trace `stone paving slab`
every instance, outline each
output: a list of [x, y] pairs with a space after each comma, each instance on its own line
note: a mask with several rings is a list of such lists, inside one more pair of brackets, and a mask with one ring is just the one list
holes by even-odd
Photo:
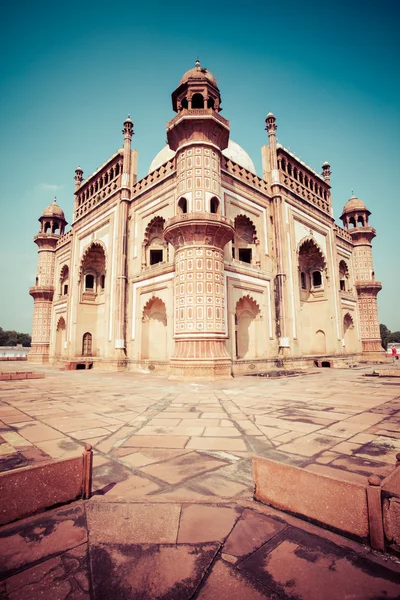
[[[188, 600], [192, 599], [215, 600], [360, 600], [398, 600], [400, 580], [400, 562], [373, 553], [366, 547], [265, 506], [253, 503], [193, 502], [189, 503], [169, 502], [159, 505], [140, 502], [107, 503], [99, 505], [94, 498], [84, 502], [77, 502], [0, 529], [0, 550], [5, 561], [0, 576], [0, 598], [6, 600]], [[68, 530], [62, 531], [61, 525], [68, 525]]]

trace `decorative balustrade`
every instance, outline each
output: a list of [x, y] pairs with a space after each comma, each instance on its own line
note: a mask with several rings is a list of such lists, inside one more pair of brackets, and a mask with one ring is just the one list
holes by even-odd
[[222, 163], [221, 167], [229, 173], [237, 178], [263, 192], [268, 194], [268, 185], [267, 181], [259, 177], [255, 174], [236, 163], [230, 159], [223, 156]]
[[211, 116], [222, 124], [226, 127], [227, 120], [218, 113], [214, 109], [210, 108], [189, 109], [183, 108], [179, 112], [169, 123], [168, 130], [172, 128], [175, 124], [185, 116]]
[[58, 247], [68, 242], [72, 239], [72, 231], [68, 231], [68, 232], [61, 236], [57, 242], [56, 247]]
[[75, 211], [75, 219], [77, 219], [85, 214], [98, 204], [102, 202], [120, 187], [123, 167], [123, 157], [121, 152], [117, 152], [106, 164], [101, 167], [84, 182], [82, 184], [76, 193], [77, 203], [77, 207]]
[[339, 238], [341, 238], [346, 241], [351, 243], [352, 242], [352, 238], [349, 232], [342, 228], [338, 226], [337, 227], [336, 233]]
[[175, 159], [173, 158], [168, 161], [162, 165], [134, 184], [132, 191], [132, 197], [136, 196], [154, 184], [158, 182], [172, 174], [175, 170]]
[[233, 227], [233, 223], [231, 219], [225, 216], [213, 213], [203, 212], [198, 212], [182, 213], [170, 218], [167, 222], [166, 226], [170, 227], [176, 223], [185, 222], [191, 222], [200, 221], [212, 223], [217, 223], [226, 224]]
[[280, 173], [280, 181], [290, 189], [300, 196], [320, 209], [330, 215], [331, 213], [331, 207], [330, 188], [322, 178], [298, 158], [291, 155], [286, 149], [284, 154], [281, 146], [278, 150], [278, 165]]

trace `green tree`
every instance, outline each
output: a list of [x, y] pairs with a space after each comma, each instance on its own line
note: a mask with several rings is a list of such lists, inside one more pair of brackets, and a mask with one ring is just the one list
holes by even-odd
[[380, 335], [381, 333], [382, 344], [385, 350], [386, 350], [389, 343], [400, 343], [400, 331], [392, 332], [383, 324], [380, 324]]
[[21, 333], [14, 330], [4, 330], [0, 326], [0, 346], [16, 346], [17, 344], [21, 344], [25, 347], [30, 347], [31, 343], [31, 336], [26, 333]]
[[383, 347], [386, 351], [388, 343], [389, 339], [388, 339], [391, 333], [387, 326], [383, 324], [380, 324], [380, 333]]

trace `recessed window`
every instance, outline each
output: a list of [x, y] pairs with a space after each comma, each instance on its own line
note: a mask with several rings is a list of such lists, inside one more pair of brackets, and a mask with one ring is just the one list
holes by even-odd
[[306, 276], [304, 272], [301, 272], [301, 288], [304, 290], [306, 290]]
[[239, 254], [239, 261], [245, 262], [251, 264], [252, 260], [252, 249], [244, 248], [239, 248], [238, 252]]
[[94, 276], [91, 274], [87, 274], [85, 277], [85, 289], [91, 291], [95, 290], [94, 289]]
[[346, 283], [344, 279], [341, 279], [340, 282], [340, 290], [342, 291], [346, 291]]
[[63, 295], [67, 295], [68, 293], [68, 284], [64, 284], [63, 289]]
[[322, 273], [319, 271], [314, 271], [312, 274], [312, 278], [313, 286], [314, 288], [323, 286], [322, 285]]
[[163, 262], [163, 250], [161, 249], [150, 249], [150, 265], [152, 265]]
[[210, 212], [214, 214], [217, 214], [219, 211], [219, 202], [218, 198], [214, 197], [210, 199]]
[[100, 286], [101, 290], [104, 290], [105, 286], [105, 275], [103, 275], [105, 274], [101, 275], [100, 280]]
[[179, 212], [185, 214], [187, 213], [187, 202], [186, 198], [182, 197], [178, 202], [178, 204]]

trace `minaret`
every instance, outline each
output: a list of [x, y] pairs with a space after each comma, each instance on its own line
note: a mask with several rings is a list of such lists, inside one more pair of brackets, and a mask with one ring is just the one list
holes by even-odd
[[172, 94], [173, 109], [178, 113], [167, 125], [167, 135], [170, 148], [176, 152], [177, 180], [175, 195], [175, 216], [168, 220], [164, 232], [165, 239], [175, 247], [175, 305], [174, 328], [175, 350], [170, 362], [171, 376], [176, 379], [185, 377], [213, 379], [231, 376], [231, 359], [226, 349], [227, 332], [224, 269], [224, 247], [234, 236], [233, 224], [223, 215], [221, 183], [221, 152], [229, 145], [229, 122], [220, 115], [220, 94], [215, 78], [197, 60], [195, 67], [184, 74], [178, 87]]
[[83, 171], [79, 165], [75, 171], [74, 181], [75, 179], [75, 190], [74, 195], [75, 193], [74, 202], [74, 216], [76, 213], [76, 211], [78, 207], [78, 195], [77, 193], [82, 183], [83, 179]]
[[32, 363], [44, 363], [49, 361], [49, 353], [51, 318], [53, 296], [55, 291], [54, 283], [55, 251], [57, 242], [64, 231], [67, 224], [63, 211], [58, 205], [55, 198], [53, 203], [45, 209], [39, 220], [41, 225], [39, 234], [33, 238], [38, 247], [38, 265], [35, 286], [31, 287], [29, 291], [34, 300], [34, 304], [31, 347], [27, 360]]
[[284, 220], [282, 210], [282, 198], [280, 190], [278, 164], [277, 160], [276, 119], [272, 113], [268, 113], [265, 121], [269, 139], [269, 145], [267, 151], [269, 151], [269, 162], [271, 170], [271, 192], [273, 203], [276, 256], [276, 266], [275, 295], [276, 299], [275, 303], [277, 315], [276, 315], [278, 324], [279, 352], [283, 355], [289, 354], [290, 348], [288, 333], [287, 315], [286, 300], [287, 302], [286, 281], [286, 272], [284, 254], [284, 233], [283, 226]]
[[361, 330], [362, 348], [363, 356], [372, 360], [381, 357], [384, 351], [381, 344], [377, 302], [377, 296], [383, 285], [375, 280], [372, 252], [372, 241], [376, 235], [376, 231], [368, 223], [370, 212], [362, 201], [353, 195], [344, 207], [341, 217], [345, 228], [351, 236], [354, 247], [353, 256], [355, 283], [357, 291]]
[[131, 145], [133, 133], [133, 123], [129, 115], [124, 122], [122, 132], [124, 137], [123, 156], [123, 166], [121, 191], [118, 230], [117, 257], [118, 255], [117, 310], [117, 318], [115, 346], [118, 360], [122, 361], [120, 366], [124, 366], [123, 363], [126, 357], [126, 299], [127, 277], [127, 235], [128, 211], [131, 195]]
[[329, 186], [330, 184], [331, 168], [329, 163], [326, 161], [325, 161], [322, 166], [322, 175], [325, 181]]

